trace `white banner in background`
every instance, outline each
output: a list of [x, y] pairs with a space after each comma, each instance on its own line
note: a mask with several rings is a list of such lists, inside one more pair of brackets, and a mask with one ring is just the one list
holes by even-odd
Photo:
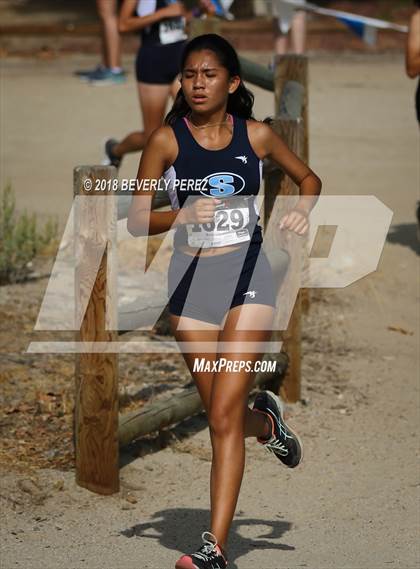
[[273, 16], [279, 18], [279, 27], [284, 35], [290, 30], [294, 10], [303, 10], [321, 15], [333, 17], [341, 21], [353, 32], [370, 45], [376, 45], [377, 29], [389, 29], [404, 33], [408, 33], [408, 27], [377, 19], [342, 11], [329, 9], [320, 7], [315, 4], [299, 0], [269, 0], [267, 2]]

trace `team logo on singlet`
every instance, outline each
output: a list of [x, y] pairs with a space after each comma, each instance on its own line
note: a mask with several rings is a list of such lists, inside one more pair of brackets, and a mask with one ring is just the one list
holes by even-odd
[[247, 157], [246, 155], [242, 155], [241, 156], [237, 156], [234, 158], [240, 160], [244, 163], [242, 164], [247, 164]]
[[243, 294], [245, 296], [249, 294], [250, 298], [255, 298], [257, 291], [253, 290], [251, 291], [247, 291], [247, 292]]
[[200, 193], [204, 195], [219, 198], [232, 196], [241, 192], [245, 186], [245, 181], [243, 177], [235, 173], [229, 172], [217, 172], [209, 175], [203, 179], [204, 184]]

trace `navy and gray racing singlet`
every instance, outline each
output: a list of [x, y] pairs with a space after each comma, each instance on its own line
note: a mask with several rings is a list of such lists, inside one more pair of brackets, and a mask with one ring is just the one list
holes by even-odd
[[[185, 30], [186, 21], [184, 17], [177, 17], [173, 18], [166, 18], [155, 23], [140, 30], [142, 45], [167, 45], [188, 39]], [[154, 13], [155, 11], [166, 7], [171, 4], [174, 0], [139, 0], [136, 10], [137, 15], [141, 17]]]
[[260, 218], [256, 200], [262, 177], [262, 162], [253, 150], [248, 137], [246, 120], [232, 114], [233, 132], [231, 141], [225, 148], [217, 150], [208, 150], [201, 146], [192, 135], [185, 118], [179, 118], [171, 125], [177, 140], [179, 151], [174, 163], [164, 174], [164, 178], [169, 181], [168, 192], [173, 210], [180, 209], [188, 199], [186, 206], [190, 206], [192, 200], [205, 197], [222, 199], [222, 203], [216, 206], [214, 221], [210, 223], [183, 224], [176, 227], [174, 238], [175, 249], [183, 245], [206, 248], [239, 244], [247, 241], [253, 244], [262, 242], [262, 230], [258, 222]]

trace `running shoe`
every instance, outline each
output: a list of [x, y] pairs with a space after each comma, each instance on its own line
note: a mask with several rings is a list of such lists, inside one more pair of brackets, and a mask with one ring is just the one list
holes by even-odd
[[252, 409], [264, 413], [269, 417], [272, 428], [271, 436], [265, 439], [257, 436], [258, 443], [262, 443], [266, 450], [274, 454], [283, 464], [289, 468], [295, 468], [301, 461], [303, 457], [303, 451], [301, 442], [299, 437], [285, 422], [283, 418], [284, 412], [282, 403], [279, 397], [270, 391], [262, 391], [257, 394]]
[[104, 65], [102, 64], [98, 64], [95, 68], [91, 69], [82, 70], [78, 70], [74, 71], [74, 75], [78, 76], [81, 80], [88, 81], [90, 76], [93, 74], [100, 72], [106, 69]]
[[[217, 538], [210, 532], [204, 531], [202, 537], [204, 543], [197, 552], [187, 555], [183, 555], [177, 562], [174, 569], [225, 569], [228, 564], [227, 560], [223, 554], [221, 549], [217, 542]], [[206, 534], [211, 536], [211, 540], [206, 539]]]
[[105, 157], [101, 164], [106, 165], [114, 165], [117, 169], [121, 166], [122, 157], [116, 156], [112, 151], [113, 147], [119, 142], [115, 139], [111, 138], [106, 141], [104, 147], [105, 153]]
[[89, 83], [96, 85], [120, 84], [126, 82], [126, 75], [123, 70], [119, 71], [114, 71], [108, 68], [101, 68], [95, 70], [87, 76]]

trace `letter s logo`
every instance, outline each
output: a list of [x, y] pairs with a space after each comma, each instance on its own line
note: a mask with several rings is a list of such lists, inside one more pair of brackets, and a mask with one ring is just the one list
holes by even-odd
[[221, 198], [236, 194], [242, 191], [245, 186], [245, 180], [240, 176], [238, 174], [226, 172], [220, 172], [209, 175], [204, 179], [207, 180], [210, 187], [210, 194], [212, 197]]

